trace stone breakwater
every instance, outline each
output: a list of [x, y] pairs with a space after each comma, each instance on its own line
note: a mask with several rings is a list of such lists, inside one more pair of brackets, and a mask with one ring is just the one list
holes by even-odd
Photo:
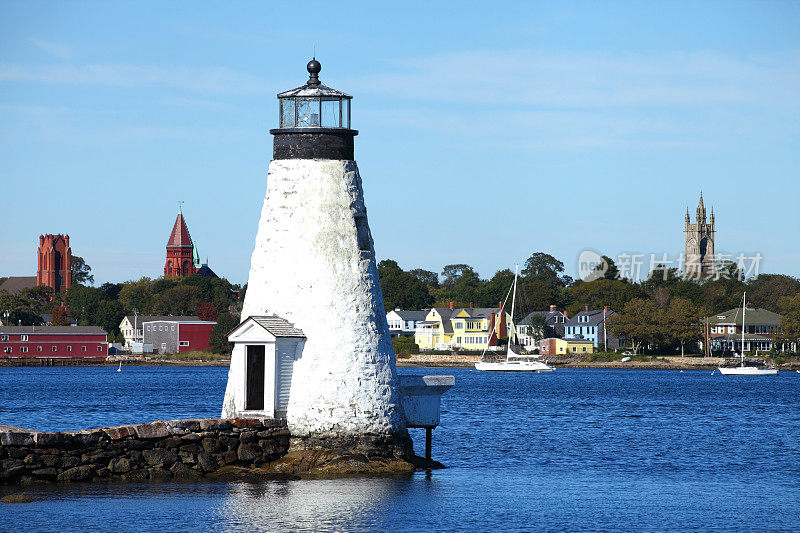
[[429, 465], [414, 455], [411, 440], [405, 432], [399, 435], [380, 435], [291, 437], [285, 419], [186, 419], [77, 431], [50, 433], [0, 425], [0, 485], [58, 482], [136, 481], [209, 478], [216, 479], [296, 479], [302, 477], [332, 477], [356, 475], [393, 476], [412, 474], [416, 468], [442, 467], [439, 463]]
[[236, 471], [240, 476], [287, 454], [290, 437], [285, 420], [260, 419], [187, 419], [78, 431], [49, 433], [0, 425], [0, 484], [27, 484], [43, 482], [62, 482], [114, 480], [133, 481], [210, 477]]

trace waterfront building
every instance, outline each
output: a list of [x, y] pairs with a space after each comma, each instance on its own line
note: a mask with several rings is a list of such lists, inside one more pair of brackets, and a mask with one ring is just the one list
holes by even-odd
[[506, 339], [510, 335], [512, 319], [509, 313], [501, 311], [503, 307], [502, 303], [496, 308], [456, 308], [452, 301], [449, 308], [432, 308], [427, 314], [422, 322], [418, 322], [414, 335], [415, 341], [421, 350], [450, 350], [455, 348], [469, 350], [485, 350], [497, 347], [499, 339]]
[[211, 348], [209, 343], [211, 330], [216, 323], [212, 321], [190, 320], [183, 321], [176, 317], [168, 317], [157, 320], [142, 321], [143, 340], [144, 344], [151, 345], [156, 352], [160, 354], [176, 353], [197, 350], [207, 350]]
[[107, 332], [96, 326], [0, 326], [0, 357], [11, 358], [60, 359], [67, 358], [107, 358], [108, 352]]
[[695, 222], [691, 224], [688, 208], [685, 217], [685, 259], [684, 273], [686, 277], [694, 279], [713, 277], [715, 272], [714, 260], [715, 238], [715, 216], [712, 208], [709, 221], [707, 222], [702, 192], [697, 209]]
[[601, 348], [605, 346], [612, 351], [621, 347], [621, 339], [606, 331], [605, 320], [617, 314], [607, 306], [599, 310], [590, 310], [587, 305], [585, 310], [580, 312], [570, 319], [567, 319], [564, 323], [564, 339], [586, 339], [590, 340], [595, 348]]
[[[548, 311], [535, 311], [530, 313], [517, 324], [515, 324], [516, 335], [518, 343], [527, 351], [531, 351], [537, 347], [536, 336], [540, 339], [551, 337], [562, 338], [564, 335], [564, 325], [567, 319], [567, 315], [563, 312], [557, 310], [555, 305], [551, 305]], [[544, 328], [540, 327], [535, 329], [532, 319], [536, 315], [544, 317]]]
[[419, 323], [423, 322], [428, 313], [428, 310], [416, 311], [412, 311], [402, 310], [398, 308], [387, 313], [386, 317], [390, 333], [392, 337], [407, 336], [413, 336]]
[[124, 344], [125, 349], [130, 349], [133, 343], [143, 343], [143, 322], [162, 321], [197, 322], [202, 320], [197, 316], [159, 316], [137, 315], [125, 315], [122, 320], [119, 327], [124, 339]]
[[166, 260], [164, 268], [164, 277], [181, 277], [196, 274], [200, 265], [199, 256], [196, 248], [192, 240], [185, 220], [182, 214], [182, 210], [179, 206], [179, 212], [174, 223], [166, 248]]
[[[319, 79], [321, 65], [314, 59], [307, 64], [309, 79], [303, 86], [278, 94], [279, 127], [270, 131], [273, 137], [273, 159], [269, 165], [265, 196], [252, 257], [242, 318], [277, 317], [301, 331], [307, 338], [295, 362], [286, 414], [292, 437], [313, 439], [324, 446], [353, 446], [353, 442], [373, 443], [410, 442], [400, 404], [398, 380], [358, 166], [354, 158], [354, 138], [358, 132], [350, 128], [351, 96], [322, 84]], [[245, 342], [235, 344], [222, 411], [223, 418], [266, 416], [263, 410], [247, 410], [249, 345]]]
[[594, 345], [592, 341], [588, 339], [568, 338], [570, 339], [554, 338], [542, 339], [539, 343], [539, 350], [540, 355], [556, 355], [577, 354], [581, 355], [594, 353]]
[[[741, 353], [742, 345], [742, 307], [737, 307], [708, 317], [709, 340], [712, 353]], [[780, 327], [780, 315], [769, 310], [752, 306], [747, 304], [745, 318], [744, 352], [759, 351], [768, 351], [772, 349], [775, 336]], [[782, 345], [776, 348], [783, 349]]]

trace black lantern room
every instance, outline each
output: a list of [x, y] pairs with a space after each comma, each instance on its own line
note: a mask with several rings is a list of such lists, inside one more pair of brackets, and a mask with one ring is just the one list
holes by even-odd
[[358, 132], [350, 128], [350, 113], [352, 96], [324, 85], [319, 81], [320, 63], [314, 58], [306, 65], [310, 76], [306, 84], [295, 89], [278, 94], [279, 104], [279, 128], [270, 130], [274, 137], [273, 159], [329, 159], [350, 160], [354, 159], [354, 147], [353, 138]]

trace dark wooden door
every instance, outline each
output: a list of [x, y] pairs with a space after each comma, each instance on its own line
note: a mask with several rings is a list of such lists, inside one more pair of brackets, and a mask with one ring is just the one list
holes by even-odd
[[264, 404], [265, 364], [265, 346], [246, 346], [246, 353], [247, 361], [246, 369], [247, 373], [246, 380], [246, 410], [264, 410]]

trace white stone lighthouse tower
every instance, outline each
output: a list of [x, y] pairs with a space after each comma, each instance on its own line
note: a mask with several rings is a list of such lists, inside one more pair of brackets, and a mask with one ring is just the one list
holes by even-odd
[[[354, 157], [354, 138], [358, 132], [350, 128], [351, 96], [321, 84], [319, 80], [320, 63], [313, 59], [307, 66], [310, 77], [305, 85], [278, 95], [280, 127], [270, 131], [274, 136], [274, 151], [267, 178], [267, 187], [252, 259], [242, 318], [272, 316], [283, 319], [305, 335], [302, 352], [293, 364], [286, 416], [292, 436], [337, 440], [376, 436], [409, 439], [399, 401], [395, 360], [387, 325], [359, 172]], [[236, 407], [244, 379], [232, 362], [222, 417], [248, 416]]]

